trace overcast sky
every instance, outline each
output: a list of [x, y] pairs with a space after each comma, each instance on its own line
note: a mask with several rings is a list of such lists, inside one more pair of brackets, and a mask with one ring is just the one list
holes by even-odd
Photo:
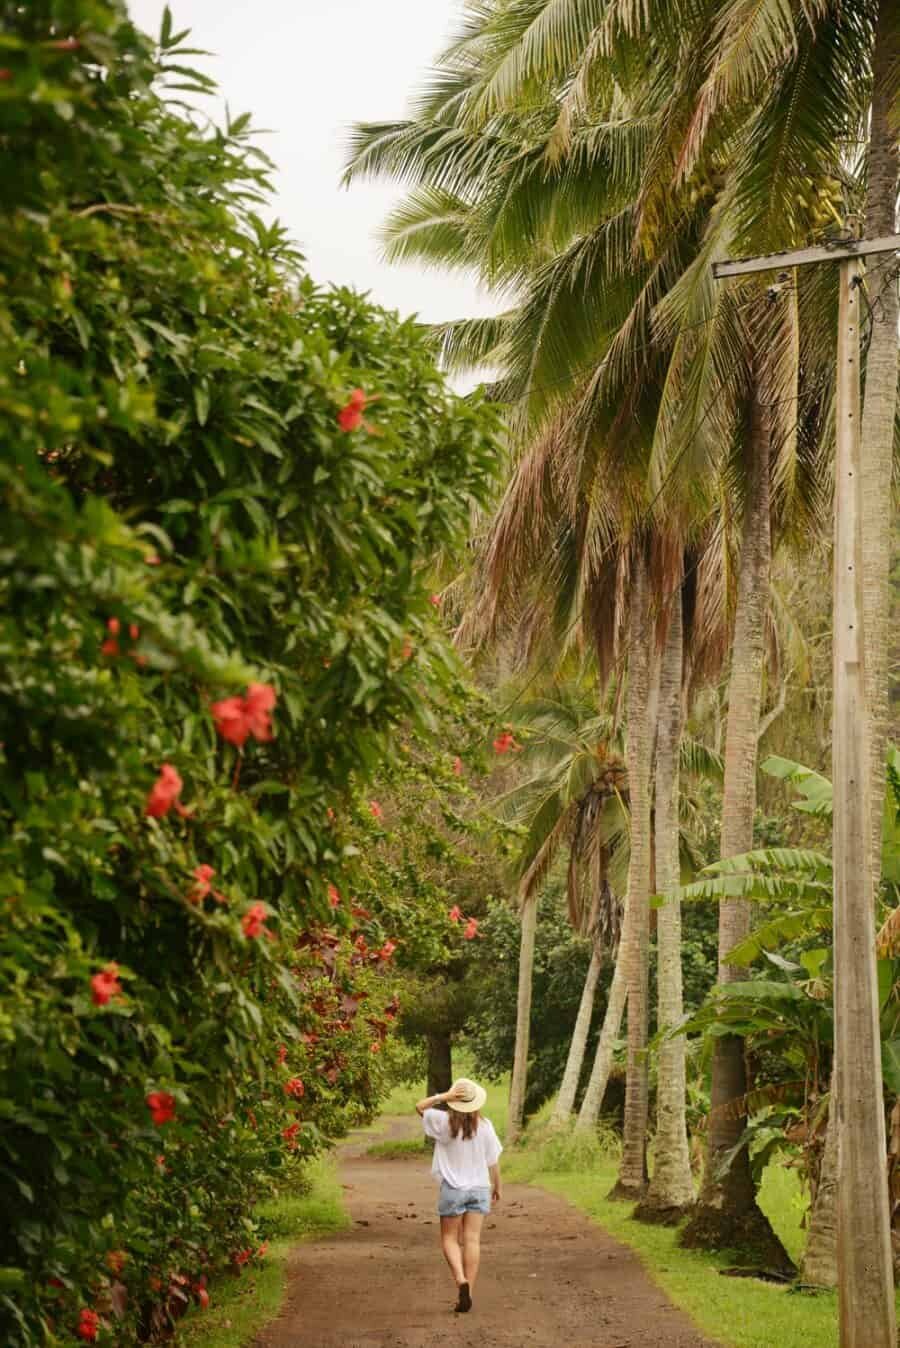
[[[254, 125], [270, 130], [262, 145], [278, 165], [276, 212], [300, 243], [312, 275], [319, 281], [349, 284], [370, 292], [379, 303], [433, 321], [493, 312], [491, 303], [468, 279], [405, 266], [388, 266], [379, 259], [375, 231], [400, 191], [386, 184], [359, 184], [348, 190], [339, 186], [348, 126], [355, 120], [386, 120], [404, 115], [408, 95], [458, 22], [463, 0], [252, 0], [171, 0], [175, 29], [192, 28], [192, 44], [213, 54], [194, 63], [217, 80], [233, 114], [251, 111]], [[130, 15], [143, 30], [158, 34], [164, 0], [129, 0]]]

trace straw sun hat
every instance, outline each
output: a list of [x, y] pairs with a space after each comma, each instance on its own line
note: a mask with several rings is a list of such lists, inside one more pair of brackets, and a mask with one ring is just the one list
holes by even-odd
[[485, 1089], [470, 1079], [460, 1078], [453, 1083], [451, 1089], [455, 1091], [459, 1090], [462, 1094], [461, 1098], [447, 1101], [448, 1108], [457, 1112], [467, 1113], [474, 1112], [482, 1108], [486, 1100], [486, 1093]]

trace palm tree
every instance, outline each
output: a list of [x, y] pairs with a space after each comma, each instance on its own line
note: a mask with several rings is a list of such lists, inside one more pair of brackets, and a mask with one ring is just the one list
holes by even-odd
[[506, 1135], [507, 1145], [514, 1145], [521, 1134], [524, 1124], [524, 1111], [529, 1047], [534, 955], [537, 921], [538, 892], [536, 890], [531, 896], [522, 900], [520, 918], [520, 942], [515, 1043], [510, 1088]]
[[[542, 539], [553, 564], [542, 585], [555, 584], [553, 616], [571, 611], [576, 598], [587, 621], [571, 624], [609, 643], [614, 626], [596, 623], [591, 604], [602, 580], [598, 542], [614, 536], [603, 501], [597, 511], [592, 483], [615, 473], [627, 507], [616, 511], [620, 556], [637, 545], [649, 491], [680, 473], [686, 485], [727, 446], [733, 460], [707, 476], [719, 488], [733, 475], [748, 483], [749, 517], [761, 530], [765, 513], [759, 507], [762, 435], [745, 425], [747, 408], [765, 397], [777, 405], [764, 421], [773, 430], [796, 375], [796, 355], [782, 305], [776, 306], [776, 342], [764, 341], [760, 320], [748, 327], [737, 292], [711, 286], [708, 262], [729, 247], [738, 232], [738, 192], [722, 173], [722, 154], [696, 152], [693, 180], [661, 198], [648, 190], [647, 174], [659, 170], [671, 111], [671, 91], [685, 75], [668, 57], [653, 89], [640, 88], [642, 115], [633, 115], [626, 90], [635, 80], [627, 59], [603, 79], [585, 80], [578, 49], [560, 66], [538, 97], [501, 107], [497, 94], [517, 60], [516, 8], [487, 6], [450, 58], [437, 90], [422, 101], [419, 122], [361, 129], [355, 151], [353, 172], [392, 171], [421, 184], [388, 225], [393, 254], [479, 268], [486, 282], [514, 289], [515, 305], [498, 319], [450, 326], [443, 333], [445, 358], [458, 365], [493, 360], [505, 372], [499, 392], [514, 403], [512, 427], [530, 445], [510, 487], [515, 509], [502, 504], [486, 555], [488, 628], [511, 610], [535, 632], [535, 616], [548, 610], [521, 581]], [[756, 652], [735, 645], [731, 813], [747, 800], [746, 780], [755, 776], [755, 760], [741, 755], [739, 731], [759, 708], [759, 681], [753, 698]], [[759, 600], [750, 591], [766, 579], [769, 533], [743, 548], [749, 570], [737, 627], [749, 632]], [[628, 1111], [629, 1126], [642, 1119], [641, 971], [631, 976], [638, 1003], [631, 1018], [633, 1107]], [[646, 948], [642, 852], [636, 865], [638, 935], [626, 942], [629, 958], [642, 959]], [[789, 482], [794, 437], [783, 435], [775, 464], [783, 484]], [[635, 1158], [644, 1142], [633, 1139], [626, 1149], [627, 1190], [640, 1186]], [[526, 67], [535, 59], [537, 20], [525, 24]], [[587, 521], [584, 528], [570, 506], [574, 497]]]
[[[684, 676], [682, 603], [680, 592], [670, 608], [668, 629], [661, 664], [655, 779], [655, 870], [657, 890], [668, 895], [680, 881], [679, 778], [679, 754], [683, 735]], [[645, 1198], [634, 1214], [640, 1218], [676, 1223], [695, 1200], [686, 1121], [685, 1047], [682, 1037], [664, 1037], [659, 1048], [656, 1139], [654, 1172]], [[657, 914], [658, 963], [657, 968], [658, 1001], [657, 1030], [661, 1034], [682, 1022], [681, 909], [676, 897], [664, 906]]]
[[[564, 125], [595, 68], [618, 46], [652, 49], [651, 79], [659, 81], [659, 52], [692, 53], [691, 60], [677, 60], [665, 128], [650, 156], [651, 173], [641, 197], [641, 234], [652, 234], [667, 217], [672, 186], [695, 174], [700, 157], [718, 149], [736, 161], [742, 244], [751, 252], [794, 246], [811, 238], [810, 204], [830, 176], [846, 177], [846, 146], [863, 134], [869, 110], [869, 184], [866, 222], [871, 233], [892, 233], [895, 226], [898, 149], [890, 114], [896, 103], [900, 64], [896, 59], [900, 20], [894, 0], [829, 1], [813, 7], [748, 5], [744, 0], [715, 0], [700, 6], [657, 1], [637, 7], [625, 0], [608, 5], [558, 1], [522, 9], [518, 31], [509, 23], [509, 45], [478, 104], [483, 118], [514, 102], [528, 85], [573, 71], [572, 94], [561, 106], [560, 123]], [[866, 688], [871, 717], [871, 860], [876, 872], [886, 701], [887, 574], [890, 542], [891, 459], [897, 402], [897, 286], [892, 276], [886, 286], [876, 280], [881, 303], [872, 330], [863, 429], [866, 516], [864, 521]], [[847, 1227], [863, 1233], [858, 1264], [847, 1285], [858, 1308], [844, 1325], [845, 1342], [857, 1333], [877, 1344], [893, 1342], [893, 1310], [886, 1292], [885, 1250], [863, 1212], [861, 1194], [849, 1199]], [[720, 1245], [713, 1203], [703, 1203], [693, 1236]], [[719, 1054], [716, 1093], [719, 1100], [741, 1084]], [[722, 917], [726, 938], [740, 910], [725, 910]], [[732, 1195], [732, 1204], [751, 1201], [744, 1183]], [[736, 1046], [722, 1049], [737, 1067]], [[871, 98], [865, 75], [872, 72]]]
[[[528, 826], [518, 861], [521, 904], [535, 905], [542, 884], [563, 849], [568, 849], [567, 886], [570, 920], [574, 930], [591, 938], [592, 953], [553, 1119], [561, 1123], [571, 1115], [580, 1076], [605, 947], [614, 955], [618, 942], [619, 906], [609, 882], [619, 888], [627, 868], [625, 771], [618, 728], [611, 710], [595, 713], [579, 691], [560, 686], [552, 697], [537, 698], [519, 708], [518, 719], [531, 730], [523, 759], [527, 778], [494, 805], [503, 818]], [[519, 1114], [524, 1096], [524, 1063], [517, 1077], [522, 1084], [515, 1097]]]

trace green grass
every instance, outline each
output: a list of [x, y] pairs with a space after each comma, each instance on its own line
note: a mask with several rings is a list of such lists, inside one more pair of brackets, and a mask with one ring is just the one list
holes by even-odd
[[181, 1348], [244, 1348], [277, 1314], [283, 1302], [287, 1281], [286, 1268], [289, 1252], [299, 1241], [331, 1234], [350, 1225], [343, 1204], [340, 1186], [332, 1160], [323, 1157], [306, 1172], [311, 1187], [304, 1193], [285, 1193], [261, 1206], [257, 1214], [263, 1221], [270, 1242], [268, 1254], [261, 1264], [249, 1267], [242, 1275], [216, 1280], [210, 1287], [211, 1304], [207, 1311], [191, 1311], [179, 1324], [175, 1342]]
[[803, 1221], [809, 1205], [808, 1191], [804, 1191], [797, 1170], [776, 1164], [769, 1164], [765, 1171], [758, 1195], [758, 1202], [795, 1264], [799, 1266], [805, 1245], [805, 1233]]
[[426, 1086], [424, 1081], [411, 1084], [402, 1084], [395, 1086], [382, 1105], [381, 1116], [413, 1115], [416, 1102], [425, 1096]]
[[401, 1159], [405, 1157], [415, 1157], [421, 1160], [428, 1155], [424, 1146], [422, 1138], [418, 1136], [412, 1139], [394, 1140], [389, 1140], [377, 1143], [367, 1149], [367, 1155], [371, 1156], [395, 1159]]

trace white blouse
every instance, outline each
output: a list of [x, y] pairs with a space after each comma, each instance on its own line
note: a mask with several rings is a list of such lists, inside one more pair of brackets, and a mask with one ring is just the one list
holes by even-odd
[[461, 1132], [455, 1139], [451, 1136], [448, 1113], [430, 1107], [423, 1112], [424, 1134], [435, 1141], [432, 1165], [432, 1174], [453, 1188], [465, 1190], [490, 1187], [489, 1167], [496, 1164], [503, 1149], [491, 1121], [481, 1116], [474, 1136], [466, 1141]]

